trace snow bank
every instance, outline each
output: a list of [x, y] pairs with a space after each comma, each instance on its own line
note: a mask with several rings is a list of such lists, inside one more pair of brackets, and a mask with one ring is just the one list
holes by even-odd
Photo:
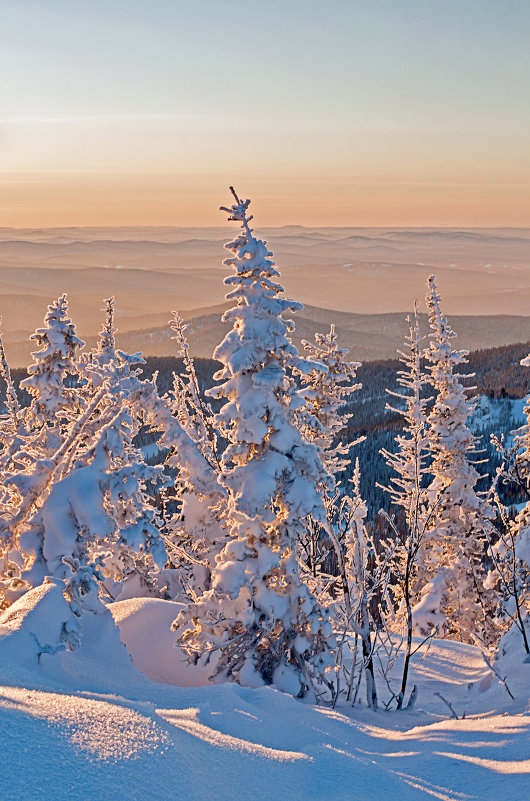
[[28, 592], [19, 599], [0, 616], [0, 662], [11, 662], [32, 669], [46, 657], [65, 649], [62, 640], [64, 623], [73, 617], [63, 594], [63, 583], [58, 580], [48, 580], [40, 586]]
[[[505, 704], [509, 697], [508, 690], [515, 696], [514, 706], [520, 706], [522, 701], [530, 696], [530, 655], [526, 654], [521, 633], [515, 623], [504, 636], [499, 644], [498, 655], [493, 665], [498, 676], [504, 679], [508, 689], [503, 688], [502, 682], [492, 682], [492, 689], [489, 694], [499, 696], [499, 702]], [[527, 638], [530, 642], [530, 618], [525, 618]], [[493, 705], [493, 700], [490, 698], [490, 709]]]
[[[62, 610], [59, 585], [51, 583], [27, 594], [0, 617], [0, 748], [2, 752], [1, 798], [23, 801], [70, 801], [78, 796], [105, 801], [147, 801], [226, 801], [254, 799], [261, 801], [303, 801], [332, 798], [353, 801], [378, 801], [385, 797], [401, 801], [523, 799], [528, 795], [530, 716], [524, 712], [528, 704], [528, 683], [514, 703], [496, 679], [485, 693], [481, 687], [490, 672], [473, 646], [434, 640], [427, 654], [414, 659], [411, 681], [419, 684], [418, 706], [413, 712], [374, 713], [364, 707], [316, 708], [269, 688], [250, 689], [231, 684], [185, 688], [154, 683], [136, 670], [119, 638], [116, 622], [137, 666], [163, 677], [164, 661], [178, 665], [169, 626], [179, 605], [150, 598], [113, 603], [110, 615], [83, 615], [82, 647], [71, 653], [45, 654], [38, 663], [30, 634], [37, 629], [42, 640], [59, 634], [51, 615]], [[452, 720], [435, 692], [442, 693], [466, 719]], [[530, 671], [509, 637], [504, 655]], [[167, 667], [169, 678], [189, 683], [189, 675]], [[475, 714], [480, 706], [495, 702], [496, 712]]]
[[45, 583], [21, 596], [11, 607], [0, 615], [0, 662], [4, 679], [18, 679], [26, 672], [33, 678], [60, 680], [63, 685], [79, 687], [86, 686], [87, 680], [103, 680], [102, 686], [107, 686], [107, 678], [120, 676], [131, 684], [142, 679], [134, 668], [130, 657], [120, 639], [120, 634], [110, 613], [103, 606], [100, 613], [86, 612], [76, 622], [80, 637], [80, 647], [72, 652], [67, 652], [62, 643], [62, 630], [65, 620], [69, 625], [74, 617], [63, 595], [63, 581], [48, 578]]

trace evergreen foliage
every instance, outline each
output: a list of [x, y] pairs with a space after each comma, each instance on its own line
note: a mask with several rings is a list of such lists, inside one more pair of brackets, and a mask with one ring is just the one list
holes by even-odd
[[[515, 345], [471, 354], [453, 347], [454, 334], [443, 312], [434, 276], [428, 279], [429, 346], [422, 350], [421, 317], [415, 309], [402, 359], [360, 366], [338, 342], [333, 325], [299, 354], [292, 341], [294, 325], [289, 316], [303, 306], [286, 298], [270, 250], [250, 228], [249, 203], [233, 193], [234, 203], [224, 210], [241, 229], [227, 247], [227, 300], [233, 303], [223, 318], [231, 327], [209, 361], [191, 357], [182, 318], [174, 311], [170, 324], [178, 356], [147, 359], [118, 350], [114, 298], [105, 299], [105, 317], [98, 344], [87, 353], [69, 316], [66, 294], [50, 304], [42, 326], [31, 336], [37, 347], [26, 375], [10, 369], [0, 334], [1, 413], [0, 418], [0, 606], [7, 607], [27, 591], [40, 598], [42, 616], [56, 614], [51, 642], [37, 645], [38, 656], [76, 648], [82, 639], [83, 615], [108, 615], [107, 603], [146, 594], [182, 602], [175, 639], [191, 660], [209, 665], [211, 681], [232, 680], [246, 686], [274, 685], [298, 697], [336, 702], [342, 692], [354, 704], [365, 676], [367, 705], [378, 706], [377, 674], [384, 678], [396, 707], [413, 706], [416, 692], [404, 703], [413, 632], [474, 642], [493, 652], [503, 630], [513, 623], [529, 652], [528, 610], [530, 603], [530, 403], [527, 399], [521, 421], [515, 419], [515, 401], [529, 390], [527, 346]], [[401, 653], [405, 659], [400, 689], [391, 690], [388, 666]], [[468, 388], [459, 367], [471, 362], [478, 387]], [[480, 468], [494, 480], [488, 494], [479, 490]], [[341, 651], [346, 640], [353, 650], [351, 664]], [[485, 460], [479, 459], [478, 437], [485, 439]]]
[[325, 673], [331, 668], [331, 625], [328, 615], [300, 580], [296, 556], [296, 538], [309, 514], [318, 520], [326, 517], [318, 487], [330, 483], [315, 445], [305, 442], [295, 423], [295, 414], [301, 403], [288, 370], [293, 365], [304, 374], [315, 365], [305, 366], [288, 336], [293, 324], [284, 320], [281, 314], [301, 308], [299, 304], [286, 300], [266, 243], [253, 237], [248, 212], [249, 201], [240, 201], [232, 189], [235, 203], [227, 210], [230, 219], [241, 223], [241, 233], [225, 247], [233, 254], [225, 262], [235, 273], [224, 280], [228, 290], [227, 299], [236, 303], [223, 317], [232, 327], [213, 355], [223, 366], [214, 377], [222, 383], [209, 394], [227, 399], [217, 416], [217, 425], [229, 443], [223, 454], [220, 482], [228, 494], [227, 508], [230, 536], [213, 569], [212, 588], [182, 615], [179, 624], [190, 618], [194, 627], [185, 630], [180, 642], [197, 658], [217, 652], [215, 675], [249, 685], [272, 682], [296, 695], [323, 691], [316, 686], [329, 684]]
[[420, 555], [422, 566], [422, 596], [414, 611], [419, 628], [438, 626], [445, 635], [472, 642], [476, 637], [487, 644], [491, 643], [495, 635], [491, 612], [495, 603], [492, 594], [485, 586], [486, 571], [484, 567], [485, 545], [492, 528], [493, 511], [487, 500], [474, 490], [480, 475], [471, 460], [477, 449], [477, 441], [466, 423], [474, 408], [462, 380], [473, 376], [459, 374], [456, 369], [466, 361], [467, 352], [455, 350], [451, 344], [455, 336], [442, 311], [434, 276], [428, 279], [427, 303], [432, 337], [425, 354], [429, 365], [429, 380], [436, 394], [433, 406], [428, 416], [427, 438], [431, 460], [429, 468], [432, 478], [428, 488], [428, 500], [433, 509], [428, 531], [423, 539]]

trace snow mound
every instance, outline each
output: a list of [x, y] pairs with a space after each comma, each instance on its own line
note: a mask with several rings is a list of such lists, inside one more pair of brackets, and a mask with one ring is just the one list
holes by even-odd
[[[497, 706], [502, 702], [506, 703], [510, 693], [514, 696], [513, 707], [520, 706], [522, 701], [526, 699], [528, 704], [530, 681], [530, 656], [525, 652], [522, 635], [515, 623], [503, 637], [500, 642], [496, 661], [493, 664], [497, 676], [504, 680], [505, 686], [499, 681], [492, 683], [492, 687], [488, 695], [495, 695], [499, 697]], [[530, 642], [530, 618], [525, 618], [527, 638]], [[493, 705], [492, 699], [489, 706]]]
[[193, 687], [206, 685], [213, 668], [191, 665], [186, 656], [177, 645], [178, 632], [171, 630], [171, 625], [183, 608], [183, 604], [154, 598], [134, 598], [116, 602], [108, 606], [116, 624], [120, 630], [121, 639], [131, 657], [136, 668], [153, 681], [184, 687]]
[[71, 625], [74, 617], [63, 595], [64, 582], [57, 579], [47, 579], [42, 585], [29, 591], [22, 596], [7, 610], [0, 615], [0, 660], [5, 681], [9, 676], [18, 681], [26, 672], [34, 679], [35, 671], [43, 678], [53, 679], [74, 687], [86, 685], [86, 677], [101, 679], [101, 687], [116, 686], [115, 681], [118, 676], [123, 680], [136, 683], [140, 679], [125, 648], [121, 642], [119, 631], [107, 609], [101, 605], [101, 613], [85, 612], [79, 620], [74, 622], [79, 628], [80, 647], [72, 652], [67, 652], [62, 641], [64, 624]]
[[62, 592], [62, 581], [49, 580], [38, 587], [26, 593], [20, 598], [0, 616], [0, 660], [5, 663], [11, 660], [30, 669], [44, 657], [46, 650], [55, 653], [65, 647], [61, 643], [64, 623], [71, 617], [71, 612]]

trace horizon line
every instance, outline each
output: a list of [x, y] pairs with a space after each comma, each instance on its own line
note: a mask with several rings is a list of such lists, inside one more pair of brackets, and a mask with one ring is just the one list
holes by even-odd
[[[306, 225], [299, 223], [285, 223], [280, 225], [270, 225], [266, 224], [256, 227], [279, 230], [289, 228], [341, 230], [345, 229], [366, 230], [385, 230], [392, 229], [401, 231], [412, 230], [445, 230], [449, 231], [494, 230], [530, 230], [530, 224], [522, 225], [508, 225], [504, 224], [476, 225], [461, 224], [455, 225], [418, 225], [413, 223], [405, 225], [384, 224], [374, 225]], [[103, 225], [99, 224], [55, 225], [0, 226], [0, 231], [15, 231], [38, 230], [47, 231], [61, 229], [73, 230], [82, 229], [101, 229], [105, 230], [122, 229], [158, 229], [163, 228], [167, 229], [184, 230], [192, 228], [205, 230], [218, 229], [223, 230], [227, 229], [232, 230], [232, 226], [227, 223], [223, 225], [205, 225], [195, 224], [181, 225], [160, 223], [156, 224], [131, 223], [127, 224]]]

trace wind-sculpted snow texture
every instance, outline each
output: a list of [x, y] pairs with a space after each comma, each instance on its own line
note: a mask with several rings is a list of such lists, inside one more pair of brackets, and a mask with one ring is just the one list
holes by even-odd
[[[523, 663], [518, 639], [506, 643], [503, 671], [517, 699], [512, 702], [502, 686], [484, 664], [478, 648], [437, 640], [416, 664], [412, 679], [420, 685], [418, 708], [413, 712], [387, 713], [344, 707], [335, 710], [303, 704], [272, 688], [251, 689], [232, 684], [194, 688], [153, 683], [134, 668], [109, 617], [84, 616], [82, 646], [71, 654], [42, 655], [39, 662], [27, 631], [43, 623], [35, 619], [41, 595], [32, 590], [0, 618], [0, 746], [2, 750], [2, 797], [19, 801], [67, 801], [86, 792], [99, 801], [159, 799], [163, 801], [203, 801], [259, 798], [265, 801], [302, 801], [333, 798], [366, 801], [394, 798], [403, 801], [482, 801], [527, 798], [530, 778], [529, 741], [530, 729], [526, 687], [530, 665]], [[146, 627], [162, 630], [169, 614], [160, 601], [163, 614], [152, 614], [152, 599], [120, 602], [115, 614], [127, 644]], [[183, 686], [187, 678], [182, 655], [175, 660], [175, 647], [167, 641], [163, 657], [175, 665], [175, 676]], [[466, 719], [451, 719], [436, 692], [449, 699], [460, 717], [466, 711]]]

